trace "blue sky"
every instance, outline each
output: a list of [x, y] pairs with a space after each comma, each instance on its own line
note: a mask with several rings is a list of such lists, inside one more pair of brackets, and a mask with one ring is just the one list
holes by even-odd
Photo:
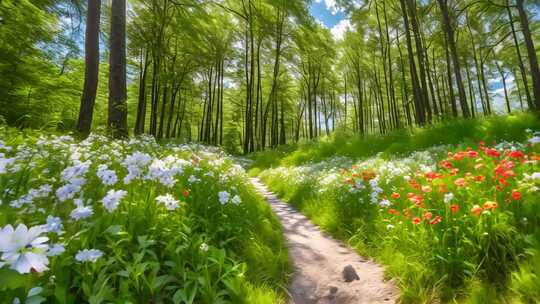
[[338, 24], [342, 20], [346, 18], [346, 15], [340, 11], [332, 10], [332, 7], [335, 7], [335, 1], [329, 0], [331, 1], [325, 0], [314, 0], [310, 8], [310, 12], [315, 18], [323, 23], [327, 28], [332, 28]]

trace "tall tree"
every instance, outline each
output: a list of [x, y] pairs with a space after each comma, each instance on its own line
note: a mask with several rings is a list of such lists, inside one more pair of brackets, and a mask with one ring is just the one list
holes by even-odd
[[90, 133], [98, 84], [99, 70], [99, 36], [101, 0], [88, 0], [85, 40], [85, 70], [84, 83], [80, 106], [78, 121], [77, 126], [77, 131], [86, 136]]
[[108, 127], [113, 137], [128, 137], [127, 116], [127, 101], [126, 64], [126, 0], [114, 0], [111, 4], [110, 55], [109, 95], [108, 114]]
[[540, 69], [536, 52], [534, 44], [530, 30], [528, 16], [525, 10], [524, 4], [524, 0], [516, 0], [516, 4], [519, 14], [522, 31], [525, 43], [527, 50], [533, 83], [533, 91], [536, 111], [540, 109]]

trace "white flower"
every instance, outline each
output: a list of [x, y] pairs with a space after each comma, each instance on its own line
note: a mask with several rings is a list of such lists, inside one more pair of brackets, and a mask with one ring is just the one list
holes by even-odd
[[53, 232], [58, 234], [62, 234], [62, 231], [63, 227], [62, 220], [58, 217], [56, 217], [49, 215], [47, 218], [46, 224], [44, 226], [45, 231], [48, 232]]
[[60, 255], [65, 252], [65, 248], [63, 244], [56, 244], [52, 245], [47, 252], [47, 256], [56, 256]]
[[242, 202], [240, 197], [237, 195], [235, 195], [231, 200], [232, 203], [237, 205], [241, 203]]
[[118, 206], [121, 199], [126, 195], [127, 195], [127, 192], [123, 190], [117, 190], [119, 191], [113, 190], [112, 189], [107, 192], [106, 196], [102, 199], [103, 206], [109, 211], [107, 212], [113, 212]]
[[540, 172], [533, 172], [535, 173], [531, 174], [530, 179], [536, 180], [540, 179]]
[[80, 262], [87, 262], [89, 261], [93, 263], [97, 261], [99, 258], [103, 256], [103, 252], [99, 250], [95, 249], [83, 249], [85, 250], [81, 250], [76, 254], [75, 259]]
[[76, 198], [75, 203], [78, 206], [71, 212], [70, 216], [75, 220], [78, 220], [87, 218], [93, 215], [93, 208], [90, 206], [85, 206], [82, 201], [83, 200], [77, 199]]
[[229, 201], [230, 195], [229, 193], [225, 191], [222, 191], [218, 193], [219, 199], [219, 201], [221, 204], [225, 204]]
[[379, 205], [382, 207], [388, 207], [392, 205], [392, 204], [389, 200], [385, 199], [381, 201], [380, 200]]
[[115, 171], [108, 169], [107, 165], [102, 164], [98, 166], [98, 169], [96, 174], [100, 179], [104, 185], [108, 185], [110, 186], [116, 184], [118, 180], [117, 176], [115, 172]]
[[204, 252], [206, 252], [209, 250], [209, 246], [205, 243], [202, 243], [200, 246], [200, 250]]
[[532, 144], [536, 144], [540, 143], [540, 136], [535, 136], [531, 138], [527, 141]]
[[174, 210], [178, 208], [179, 207], [179, 203], [172, 195], [168, 194], [164, 195], [156, 197], [156, 201], [164, 205], [167, 210]]
[[49, 262], [45, 254], [48, 249], [46, 242], [50, 239], [39, 235], [46, 233], [42, 226], [36, 226], [29, 229], [23, 224], [19, 224], [15, 230], [11, 225], [5, 226], [0, 232], [0, 252], [2, 252], [1, 259], [13, 269], [22, 274], [28, 273], [33, 269], [38, 272], [42, 272], [48, 269], [47, 266]]
[[448, 203], [452, 201], [454, 198], [454, 194], [450, 192], [448, 194], [447, 192], [444, 196], [444, 203]]
[[188, 182], [191, 184], [196, 183], [200, 181], [200, 179], [196, 178], [196, 177], [192, 175], [188, 178]]
[[391, 230], [395, 228], [395, 226], [391, 224], [389, 224], [386, 226], [387, 230]]

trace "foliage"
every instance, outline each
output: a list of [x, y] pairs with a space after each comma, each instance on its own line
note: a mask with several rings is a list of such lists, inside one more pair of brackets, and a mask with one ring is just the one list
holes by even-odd
[[[249, 183], [243, 170], [218, 149], [192, 145], [158, 144], [150, 137], [135, 138], [128, 141], [114, 141], [99, 135], [92, 135], [84, 141], [76, 141], [71, 137], [32, 132], [23, 133], [9, 128], [1, 128], [0, 186], [1, 190], [0, 227], [0, 263], [0, 302], [11, 302], [16, 297], [33, 303], [50, 302], [62, 303], [101, 302], [126, 303], [265, 303], [284, 302], [281, 288], [285, 285], [288, 268], [287, 254], [277, 220]], [[29, 228], [30, 241], [19, 248], [17, 239], [11, 239], [8, 224], [18, 231], [22, 224]], [[23, 257], [29, 257], [30, 266], [27, 270]], [[20, 259], [12, 260], [9, 254], [18, 254]]]

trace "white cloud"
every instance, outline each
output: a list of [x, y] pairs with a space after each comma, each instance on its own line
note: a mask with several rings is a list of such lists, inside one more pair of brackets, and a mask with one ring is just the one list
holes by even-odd
[[343, 39], [345, 34], [348, 30], [352, 30], [354, 28], [353, 27], [349, 19], [344, 19], [340, 21], [331, 29], [331, 31], [332, 35], [336, 41], [344, 40]]
[[338, 12], [342, 12], [344, 10], [341, 8], [337, 6], [336, 0], [315, 0], [316, 3], [320, 3], [324, 1], [326, 7], [328, 11], [330, 11], [332, 15], [336, 15]]

